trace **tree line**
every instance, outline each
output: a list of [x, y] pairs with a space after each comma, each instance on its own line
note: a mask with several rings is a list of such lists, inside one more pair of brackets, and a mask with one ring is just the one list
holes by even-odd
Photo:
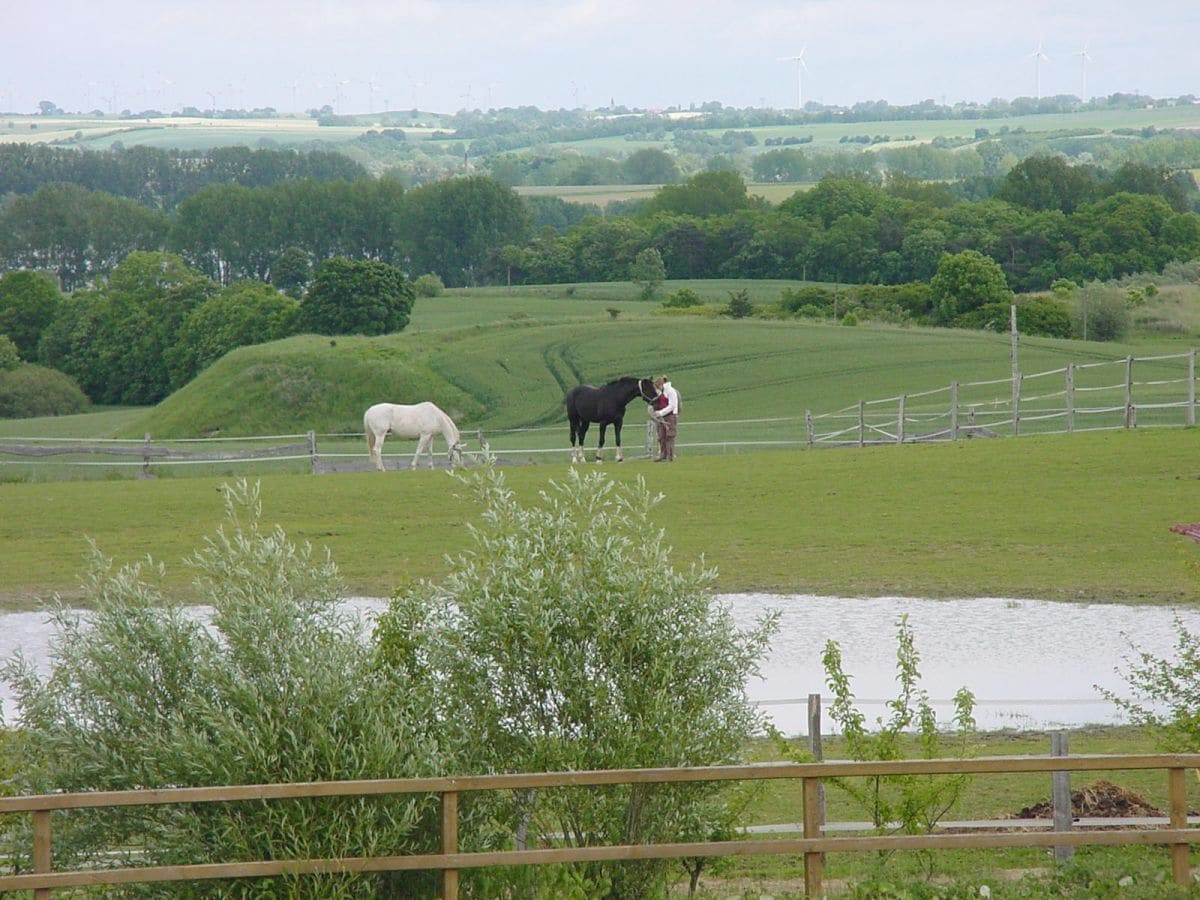
[[561, 233], [543, 232], [527, 244], [509, 244], [494, 255], [484, 276], [496, 282], [550, 283], [624, 280], [640, 252], [651, 247], [661, 254], [667, 279], [768, 278], [867, 284], [897, 284], [930, 280], [943, 255], [974, 249], [999, 264], [1011, 289], [1021, 292], [1047, 289], [1061, 277], [1079, 284], [1160, 269], [1170, 261], [1200, 257], [1200, 216], [1187, 210], [1196, 185], [1189, 174], [1130, 163], [1110, 174], [1091, 167], [1071, 166], [1058, 157], [1032, 157], [1016, 165], [997, 185], [993, 196], [975, 202], [960, 200], [951, 186], [898, 177], [885, 180], [864, 175], [828, 178], [773, 207], [748, 193], [740, 177], [730, 172], [701, 173], [681, 185], [664, 187], [632, 215], [589, 218]]
[[[130, 251], [167, 249], [221, 285], [249, 278], [301, 290], [317, 263], [335, 257], [379, 260], [410, 274], [436, 273], [448, 287], [484, 283], [550, 283], [623, 280], [640, 250], [658, 249], [670, 278], [773, 278], [887, 284], [929, 280], [942, 254], [972, 249], [996, 260], [1014, 291], [1044, 290], [1061, 277], [1080, 283], [1162, 268], [1167, 262], [1200, 256], [1200, 218], [1188, 211], [1197, 190], [1190, 173], [1130, 162], [1112, 171], [1039, 156], [1025, 159], [986, 187], [983, 199], [964, 200], [961, 186], [866, 174], [830, 176], [774, 207], [751, 195], [736, 172], [705, 172], [659, 190], [653, 198], [607, 215], [550, 199], [527, 204], [510, 189], [486, 176], [460, 177], [410, 189], [389, 178], [344, 180], [287, 179], [258, 187], [229, 182], [204, 186], [168, 213], [137, 201], [67, 184], [50, 184], [11, 200], [0, 214], [0, 269], [42, 269], [56, 273], [64, 290], [72, 291], [107, 275]], [[534, 232], [534, 211], [541, 222], [557, 221], [559, 228]]]
[[0, 143], [0, 198], [30, 194], [45, 185], [63, 183], [134, 200], [151, 207], [171, 211], [184, 199], [209, 184], [235, 183], [245, 187], [260, 187], [291, 179], [334, 180], [354, 180], [367, 177], [367, 169], [343, 154], [325, 150], [298, 152], [294, 150], [251, 149], [239, 146], [221, 147], [199, 152], [138, 146], [107, 151], [88, 151], [36, 143]]

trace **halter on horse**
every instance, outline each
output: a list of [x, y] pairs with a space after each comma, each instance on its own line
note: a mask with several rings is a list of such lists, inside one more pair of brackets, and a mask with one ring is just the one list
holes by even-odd
[[369, 456], [378, 470], [383, 471], [382, 447], [386, 436], [389, 432], [400, 438], [418, 438], [418, 445], [410, 466], [415, 470], [421, 451], [428, 451], [429, 467], [433, 468], [433, 434], [440, 433], [446, 441], [448, 461], [452, 467], [456, 459], [462, 464], [462, 445], [458, 428], [447, 414], [431, 402], [422, 402], [414, 405], [405, 405], [386, 403], [375, 404], [365, 411], [363, 421]]
[[565, 398], [567, 413], [570, 425], [570, 437], [572, 448], [572, 463], [585, 461], [584, 441], [590, 422], [600, 424], [599, 442], [596, 453], [596, 461], [601, 462], [607, 426], [613, 424], [616, 447], [615, 460], [620, 463], [623, 459], [621, 448], [621, 433], [626, 406], [637, 396], [649, 402], [655, 398], [655, 391], [651, 380], [626, 376], [610, 382], [599, 388], [588, 385], [579, 385], [569, 390]]

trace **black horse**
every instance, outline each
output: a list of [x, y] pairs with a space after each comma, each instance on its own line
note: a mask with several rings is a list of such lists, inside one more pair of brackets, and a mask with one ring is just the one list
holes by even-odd
[[611, 423], [614, 427], [617, 463], [622, 461], [621, 432], [626, 407], [636, 397], [641, 397], [648, 402], [652, 402], [656, 395], [652, 380], [626, 376], [610, 382], [599, 388], [588, 385], [577, 385], [568, 391], [565, 400], [570, 427], [570, 437], [572, 448], [572, 462], [582, 462], [585, 458], [583, 444], [590, 423], [598, 423], [600, 427], [599, 440], [595, 460], [600, 463], [605, 442], [606, 428]]

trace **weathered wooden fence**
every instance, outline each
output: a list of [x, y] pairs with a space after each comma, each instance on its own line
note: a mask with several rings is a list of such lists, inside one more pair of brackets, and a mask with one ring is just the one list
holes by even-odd
[[[1200, 754], [1140, 755], [1035, 756], [863, 762], [774, 763], [696, 768], [639, 769], [290, 784], [182, 788], [140, 791], [76, 793], [0, 798], [0, 814], [29, 813], [33, 816], [32, 872], [0, 876], [0, 891], [31, 890], [37, 900], [51, 897], [52, 890], [116, 884], [154, 883], [328, 873], [441, 870], [443, 898], [457, 898], [460, 870], [480, 867], [747, 855], [803, 854], [807, 896], [822, 895], [824, 853], [840, 852], [1105, 845], [1161, 845], [1169, 848], [1174, 880], [1181, 885], [1190, 882], [1189, 845], [1200, 842], [1200, 830], [1187, 828], [1186, 771], [1200, 767]], [[148, 805], [277, 800], [342, 796], [367, 797], [399, 794], [439, 794], [441, 799], [441, 852], [418, 855], [218, 862], [182, 865], [53, 871], [52, 816], [60, 811]], [[459, 850], [458, 800], [460, 793], [627, 784], [675, 784], [689, 782], [760, 781], [797, 778], [802, 784], [803, 837], [469, 852]], [[1008, 831], [917, 835], [871, 834], [823, 837], [819, 804], [821, 779], [905, 775], [1085, 772], [1084, 771], [1161, 770], [1166, 772], [1169, 813], [1165, 828], [1143, 827], [1108, 830], [1084, 828], [1065, 832]]]
[[[64, 464], [85, 467], [122, 467], [137, 468], [139, 477], [151, 477], [153, 466], [188, 465], [236, 462], [307, 460], [312, 471], [316, 471], [318, 464], [316, 435], [311, 431], [303, 435], [279, 435], [238, 438], [216, 438], [157, 440], [147, 433], [143, 439], [10, 438], [0, 444], [0, 461], [12, 464], [14, 459], [35, 462], [65, 456]], [[268, 446], [252, 445], [281, 440], [293, 442]]]
[[932, 390], [870, 400], [826, 414], [805, 413], [806, 446], [858, 446], [925, 441], [953, 441], [968, 437], [1032, 434], [1070, 433], [1076, 431], [1195, 426], [1197, 405], [1195, 349], [1186, 353], [1089, 363], [1072, 363], [1063, 368], [1026, 375], [1016, 372], [1007, 378], [978, 382], [955, 383]]

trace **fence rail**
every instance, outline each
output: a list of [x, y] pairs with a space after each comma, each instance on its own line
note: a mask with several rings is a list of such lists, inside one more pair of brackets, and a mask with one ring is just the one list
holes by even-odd
[[[118, 792], [107, 791], [0, 798], [0, 814], [32, 813], [32, 873], [0, 875], [0, 891], [33, 890], [35, 900], [46, 900], [55, 889], [114, 884], [151, 883], [306, 874], [430, 870], [442, 871], [442, 897], [457, 898], [460, 870], [491, 866], [658, 859], [705, 856], [804, 854], [806, 896], [821, 896], [824, 853], [962, 848], [1069, 847], [1088, 845], [1162, 845], [1169, 848], [1174, 880], [1182, 885], [1190, 882], [1189, 847], [1200, 840], [1200, 830], [1188, 829], [1185, 772], [1200, 766], [1200, 754], [999, 757], [862, 762], [773, 763], [714, 767], [639, 769], [185, 788]], [[65, 810], [346, 796], [365, 797], [401, 794], [437, 794], [441, 797], [442, 845], [440, 853], [395, 856], [270, 860], [60, 871], [53, 871], [51, 813]], [[458, 843], [458, 801], [460, 793], [629, 784], [675, 784], [691, 782], [761, 781], [798, 778], [802, 785], [803, 838], [633, 844], [461, 853]], [[1167, 773], [1169, 818], [1167, 829], [1140, 827], [1110, 831], [1090, 828], [1049, 833], [1017, 831], [964, 834], [822, 836], [823, 820], [820, 799], [822, 779], [905, 775], [1081, 772], [1160, 769]]]
[[921, 392], [867, 401], [825, 414], [805, 413], [806, 447], [849, 446], [955, 440], [966, 437], [1063, 433], [1148, 427], [1195, 426], [1197, 405], [1195, 348], [1185, 353], [1087, 363], [1072, 363], [1063, 368], [987, 381], [958, 383]]

